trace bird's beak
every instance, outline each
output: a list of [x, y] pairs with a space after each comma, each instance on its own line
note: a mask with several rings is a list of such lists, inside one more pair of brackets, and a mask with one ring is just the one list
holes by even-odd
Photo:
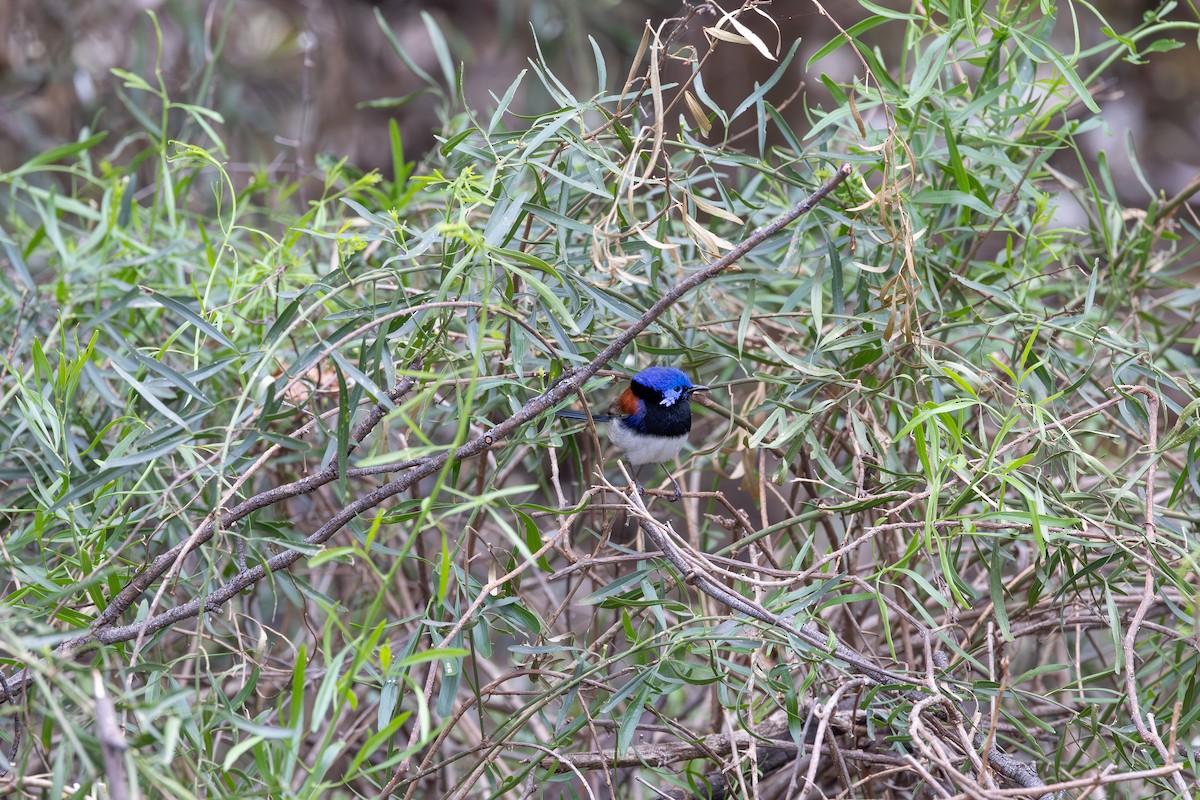
[[703, 385], [695, 386], [691, 387], [691, 392], [710, 391], [710, 387]]

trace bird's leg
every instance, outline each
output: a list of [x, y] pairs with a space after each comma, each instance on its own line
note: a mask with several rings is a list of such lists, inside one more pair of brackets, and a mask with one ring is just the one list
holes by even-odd
[[[666, 498], [671, 502], [675, 502], [682, 498], [682, 494], [681, 487], [673, 476], [665, 463], [662, 466], [673, 487], [673, 494]], [[644, 465], [639, 464], [635, 467], [632, 463], [627, 460], [633, 479], [639, 495], [645, 496], [646, 492], [638, 477], [641, 469]]]
[[639, 495], [641, 496], [645, 496], [645, 490], [638, 478], [642, 465], [634, 466], [631, 461], [626, 460], [626, 464], [629, 466], [631, 475]]
[[666, 463], [662, 464], [665, 473], [672, 483], [673, 487], [673, 494], [667, 498], [670, 502], [677, 502], [682, 496], [681, 488], [680, 486], [672, 474]]

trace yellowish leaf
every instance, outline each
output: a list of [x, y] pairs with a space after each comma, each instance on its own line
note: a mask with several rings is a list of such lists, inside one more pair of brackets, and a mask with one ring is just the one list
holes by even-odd
[[745, 224], [741, 218], [734, 214], [720, 207], [708, 202], [693, 193], [691, 197], [697, 208], [713, 216], [741, 225]]
[[719, 29], [715, 27], [707, 27], [703, 30], [709, 35], [716, 39], [736, 44], [749, 45], [750, 43], [747, 39], [737, 34]]
[[707, 136], [712, 128], [712, 123], [709, 119], [704, 109], [690, 90], [685, 92], [684, 98], [695, 125], [700, 131], [702, 136]]
[[763, 40], [746, 26], [742, 23], [733, 15], [727, 13], [725, 17], [739, 34], [740, 34], [766, 58], [772, 61], [777, 61], [776, 57], [772, 54]]

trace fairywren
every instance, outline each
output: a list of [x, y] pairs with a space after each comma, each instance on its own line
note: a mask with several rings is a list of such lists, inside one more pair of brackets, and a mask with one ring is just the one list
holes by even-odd
[[[634, 375], [629, 385], [610, 407], [608, 414], [592, 414], [590, 418], [597, 422], [606, 422], [608, 437], [635, 469], [635, 483], [638, 468], [647, 463], [665, 463], [677, 457], [687, 439], [692, 419], [690, 400], [694, 392], [708, 390], [707, 386], [693, 385], [685, 373], [673, 367], [651, 366]], [[588, 419], [587, 412], [563, 410], [558, 412], [558, 416], [574, 419]], [[678, 483], [664, 466], [675, 490], [671, 501], [678, 500], [682, 494]], [[639, 492], [644, 490], [638, 482]]]

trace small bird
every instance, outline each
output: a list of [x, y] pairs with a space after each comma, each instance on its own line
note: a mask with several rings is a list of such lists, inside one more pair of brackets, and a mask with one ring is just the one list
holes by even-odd
[[[608, 439], [620, 449], [632, 467], [639, 492], [645, 493], [636, 477], [641, 466], [648, 463], [662, 463], [672, 460], [679, 454], [690, 432], [692, 418], [690, 403], [693, 392], [709, 390], [707, 386], [693, 385], [685, 373], [673, 367], [651, 366], [634, 375], [629, 385], [611, 406], [608, 414], [593, 414], [589, 417], [596, 422], [606, 422]], [[558, 416], [573, 419], [587, 419], [589, 415], [582, 411], [560, 410]], [[664, 466], [674, 488], [673, 503], [682, 496], [679, 484]]]

